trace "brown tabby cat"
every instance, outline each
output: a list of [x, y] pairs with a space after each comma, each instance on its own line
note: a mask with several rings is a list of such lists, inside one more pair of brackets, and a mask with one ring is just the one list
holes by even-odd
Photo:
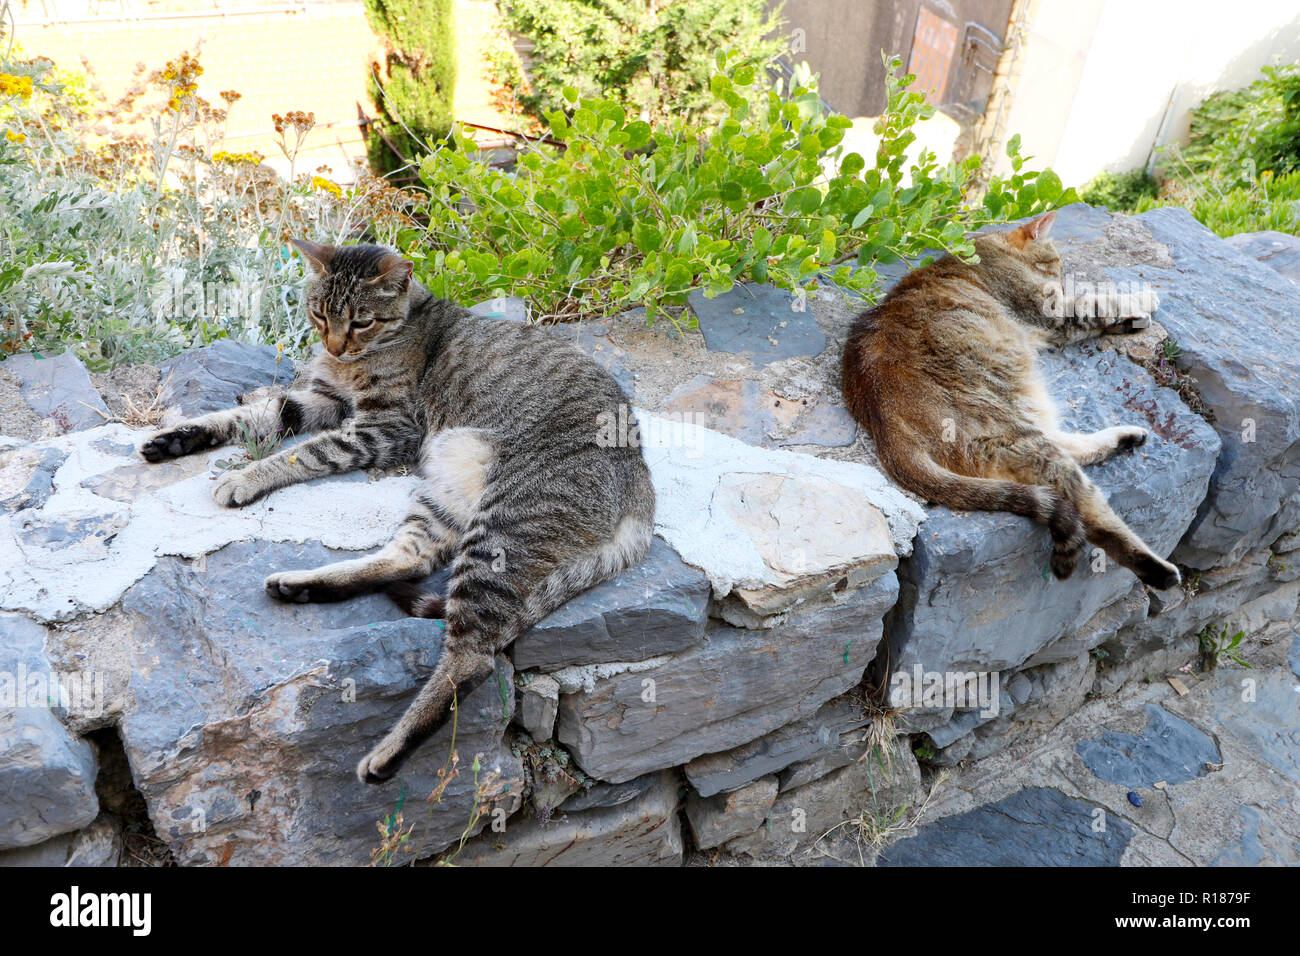
[[1060, 257], [1047, 237], [1056, 214], [1052, 211], [1008, 232], [980, 234], [974, 241], [980, 262], [971, 264], [948, 255], [906, 276], [878, 305], [857, 317], [850, 331], [843, 360], [842, 385], [848, 408], [873, 437], [883, 467], [902, 487], [952, 508], [1010, 511], [1047, 525], [1053, 538], [1052, 571], [1058, 579], [1070, 577], [1086, 538], [1152, 588], [1166, 589], [1181, 581], [1176, 567], [1158, 556], [1111, 510], [1104, 496], [1080, 468], [1145, 442], [1146, 429], [1118, 425], [1093, 434], [1064, 433], [1035, 363], [1040, 347], [1074, 341], [1115, 325], [1117, 318], [1056, 318], [1043, 306], [1051, 297], [1063, 298]]
[[[647, 466], [634, 440], [611, 448], [600, 422], [613, 420], [628, 400], [615, 380], [589, 357], [538, 327], [484, 318], [434, 296], [412, 277], [412, 264], [384, 246], [331, 247], [296, 241], [316, 276], [305, 294], [308, 312], [326, 347], [301, 384], [288, 391], [263, 389], [242, 398], [240, 407], [204, 416], [156, 434], [140, 450], [149, 462], [187, 454], [231, 441], [242, 426], [257, 434], [317, 432], [311, 439], [220, 477], [213, 495], [223, 506], [244, 506], [286, 485], [360, 468], [419, 463], [425, 478], [396, 537], [376, 554], [309, 570], [274, 573], [266, 579], [267, 593], [282, 601], [329, 601], [384, 587], [410, 614], [446, 619], [442, 652], [435, 670], [401, 720], [357, 767], [361, 780], [374, 783], [391, 777], [410, 753], [446, 721], [455, 692], [461, 700], [494, 672], [494, 654], [566, 601], [642, 559], [652, 538], [655, 497]], [[424, 594], [409, 584], [447, 563], [452, 568], [446, 598]]]

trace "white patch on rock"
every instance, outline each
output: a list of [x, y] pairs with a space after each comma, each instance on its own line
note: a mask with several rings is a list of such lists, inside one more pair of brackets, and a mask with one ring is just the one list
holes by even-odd
[[[364, 485], [354, 474], [281, 489], [249, 507], [228, 510], [211, 499], [213, 461], [239, 455], [228, 446], [200, 454], [209, 469], [196, 474], [192, 463], [147, 465], [133, 451], [144, 433], [113, 423], [33, 444], [32, 451], [51, 446], [68, 453], [54, 478], [54, 491], [43, 506], [0, 517], [0, 609], [25, 611], [44, 621], [66, 620], [83, 612], [108, 610], [164, 556], [198, 558], [239, 540], [316, 541], [336, 550], [367, 551], [388, 541], [407, 511], [416, 477], [387, 477]], [[833, 569], [876, 567], [890, 547], [901, 556], [909, 553], [923, 510], [891, 487], [883, 475], [868, 466], [755, 447], [711, 430], [638, 412], [644, 447], [658, 495], [657, 531], [690, 563], [704, 570], [719, 598], [736, 589], [781, 589]], [[175, 474], [176, 480], [125, 502], [95, 494], [85, 482], [127, 466], [150, 479]], [[746, 513], [744, 495], [761, 497], [762, 513]]]
[[656, 531], [689, 563], [704, 571], [719, 599], [736, 590], [788, 589], [794, 580], [811, 579], [839, 569], [882, 567], [890, 549], [896, 557], [909, 556], [924, 510], [893, 487], [882, 473], [867, 465], [756, 447], [710, 429], [636, 410], [640, 437], [657, 493]]
[[547, 675], [558, 682], [560, 694], [571, 694], [580, 691], [592, 693], [598, 680], [604, 680], [622, 673], [635, 673], [654, 669], [670, 661], [673, 655], [664, 655], [637, 662], [614, 662], [566, 667]]
[[[389, 540], [406, 513], [416, 477], [388, 477], [363, 486], [355, 481], [334, 479], [282, 489], [243, 509], [227, 509], [211, 498], [211, 472], [189, 477], [128, 503], [100, 497], [81, 483], [122, 466], [169, 468], [169, 464], [149, 465], [133, 453], [115, 451], [113, 445], [135, 447], [142, 434], [118, 424], [66, 435], [40, 444], [65, 450], [69, 455], [54, 477], [54, 492], [43, 507], [0, 517], [0, 609], [23, 610], [44, 621], [65, 620], [83, 611], [106, 611], [164, 555], [197, 558], [240, 540], [318, 541], [331, 548], [360, 551], [376, 548]], [[204, 454], [210, 461], [238, 454], [225, 446]]]

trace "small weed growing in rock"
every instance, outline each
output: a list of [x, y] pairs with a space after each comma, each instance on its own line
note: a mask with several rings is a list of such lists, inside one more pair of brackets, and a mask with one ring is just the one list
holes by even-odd
[[1240, 630], [1229, 636], [1229, 628], [1225, 624], [1216, 635], [1212, 627], [1206, 626], [1199, 635], [1199, 642], [1204, 670], [1214, 670], [1227, 660], [1246, 668], [1253, 667], [1242, 655], [1239, 648], [1244, 638], [1244, 632]]
[[121, 422], [133, 428], [156, 428], [161, 425], [167, 408], [163, 395], [172, 378], [173, 373], [169, 373], [166, 380], [159, 384], [153, 397], [147, 401], [142, 400], [137, 403], [128, 393], [122, 396], [125, 412], [120, 418]]
[[1210, 423], [1214, 422], [1214, 414], [1205, 403], [1200, 394], [1198, 384], [1193, 376], [1177, 367], [1176, 362], [1182, 355], [1181, 346], [1171, 337], [1167, 337], [1161, 344], [1160, 352], [1152, 358], [1143, 358], [1136, 353], [1129, 356], [1147, 370], [1160, 386], [1168, 388], [1176, 392], [1190, 410]]
[[271, 431], [265, 435], [259, 436], [248, 423], [240, 423], [236, 435], [236, 445], [244, 451], [249, 461], [255, 461], [264, 459], [274, 454], [284, 439], [284, 434], [276, 430]]
[[396, 809], [384, 819], [376, 823], [381, 839], [380, 846], [372, 851], [372, 866], [391, 866], [397, 859], [402, 850], [406, 848], [415, 825], [404, 826], [403, 809], [406, 797], [405, 785], [403, 786]]

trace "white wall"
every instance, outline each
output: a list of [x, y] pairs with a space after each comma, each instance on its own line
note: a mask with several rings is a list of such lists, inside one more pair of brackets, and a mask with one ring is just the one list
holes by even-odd
[[[1034, 168], [1051, 165], [1067, 185], [1080, 185], [1104, 169], [1120, 171], [1145, 165], [1154, 145], [1186, 141], [1190, 111], [1214, 90], [1242, 88], [1258, 77], [1260, 65], [1300, 60], [1300, 7], [1288, 0], [1235, 0], [1231, 4], [1206, 0], [1085, 0], [1077, 4], [1056, 0], [1041, 0], [1030, 33], [1024, 69], [1007, 130], [1022, 133], [1023, 153], [1035, 155]], [[1083, 58], [1072, 97], [1068, 89], [1082, 50]]]

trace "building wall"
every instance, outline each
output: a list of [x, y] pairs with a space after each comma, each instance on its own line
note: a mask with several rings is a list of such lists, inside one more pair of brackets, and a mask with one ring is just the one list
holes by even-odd
[[[838, 111], [850, 117], [878, 115], [885, 107], [884, 69], [880, 54], [898, 55], [907, 67], [920, 11], [925, 7], [953, 26], [959, 41], [966, 23], [978, 23], [1000, 37], [1004, 34], [1011, 0], [895, 0], [891, 2], [867, 2], [863, 0], [783, 0], [782, 13], [786, 23], [782, 31], [795, 34], [804, 48], [791, 54], [794, 61], [806, 60], [813, 70], [821, 74], [821, 96]], [[958, 48], [953, 58], [961, 56]]]
[[1035, 156], [1034, 166], [1051, 165], [1068, 185], [1082, 184], [1102, 170], [1120, 171], [1144, 166], [1157, 146], [1186, 140], [1191, 110], [1214, 90], [1244, 87], [1258, 77], [1261, 65], [1300, 60], [1300, 9], [1274, 0], [1240, 0], [1230, 5], [1204, 0], [1080, 0], [1071, 4], [1040, 0], [1031, 28], [1024, 69], [1006, 129], [1021, 134], [1024, 154]]

